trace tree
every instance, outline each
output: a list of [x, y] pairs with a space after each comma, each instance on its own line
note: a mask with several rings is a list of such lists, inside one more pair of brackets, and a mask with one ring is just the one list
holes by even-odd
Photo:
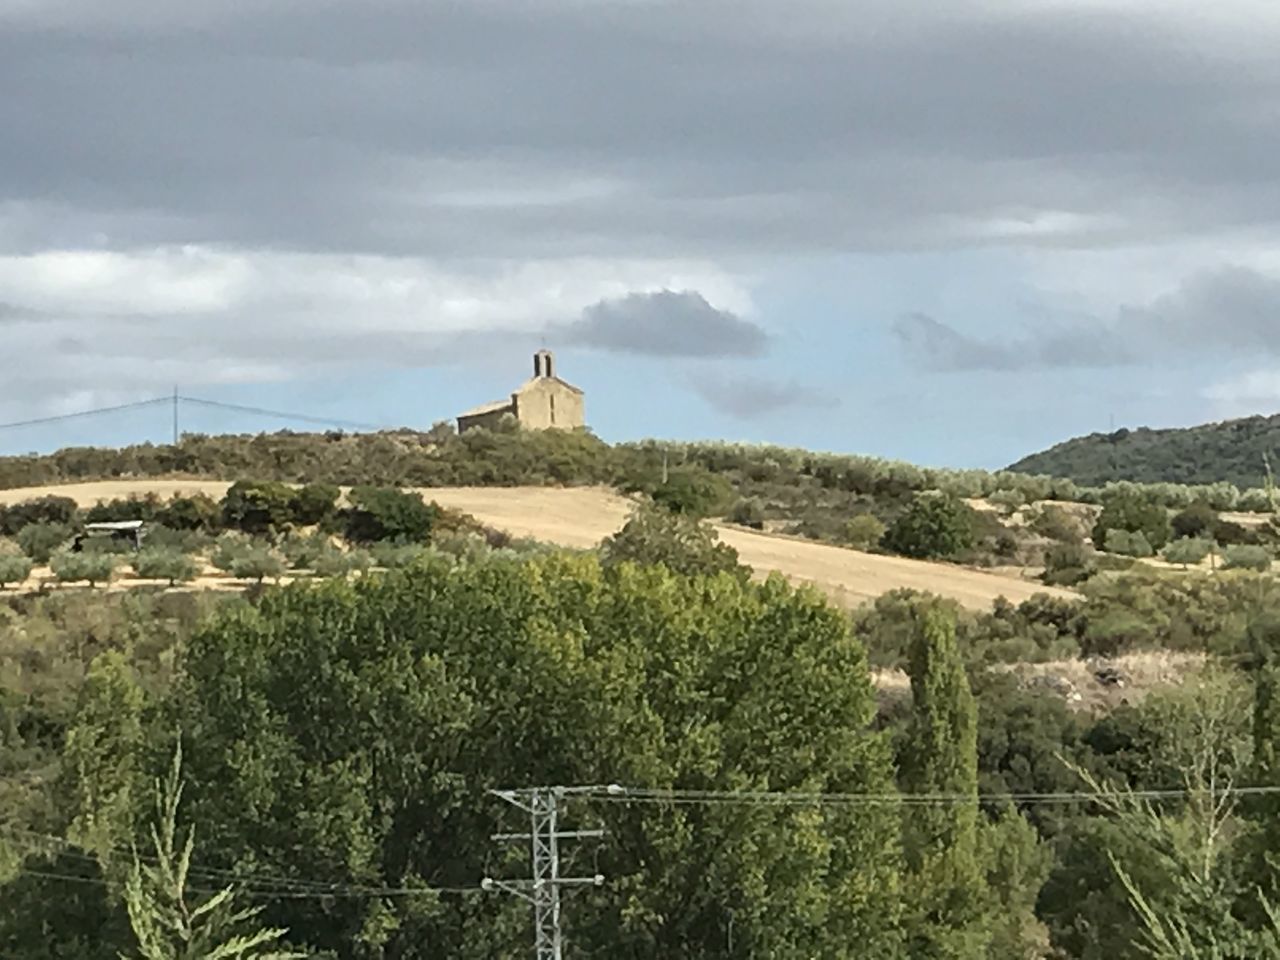
[[103, 863], [109, 862], [115, 850], [133, 836], [134, 820], [140, 800], [140, 766], [143, 761], [144, 732], [143, 725], [144, 696], [123, 654], [112, 650], [95, 658], [89, 667], [62, 755], [62, 788], [73, 818], [67, 834], [77, 845], [96, 854]]
[[425, 503], [421, 495], [392, 488], [357, 487], [347, 496], [350, 506], [345, 512], [345, 535], [351, 542], [366, 544], [387, 541], [407, 543], [424, 542], [429, 539], [441, 511], [434, 505]]
[[653, 501], [672, 512], [697, 517], [711, 516], [726, 508], [733, 498], [733, 488], [724, 478], [699, 467], [686, 467], [682, 466], [669, 471], [664, 481], [650, 487], [648, 491]]
[[916, 558], [947, 558], [972, 547], [975, 541], [972, 509], [958, 499], [943, 495], [926, 493], [915, 496], [910, 505], [889, 527], [884, 537], [883, 545], [893, 552]]
[[1213, 548], [1213, 544], [1210, 540], [1194, 537], [1184, 537], [1173, 541], [1165, 547], [1162, 556], [1167, 562], [1181, 564], [1185, 570], [1188, 565], [1198, 565], [1207, 557]]
[[301, 525], [311, 525], [320, 524], [334, 515], [337, 509], [337, 501], [341, 491], [338, 486], [326, 483], [312, 483], [303, 486], [294, 493], [292, 508], [294, 522]]
[[848, 520], [845, 525], [845, 536], [849, 543], [859, 549], [867, 550], [879, 545], [886, 531], [886, 526], [874, 515], [866, 513], [856, 515]]
[[600, 550], [603, 563], [609, 567], [625, 562], [647, 565], [662, 564], [672, 571], [685, 576], [706, 575], [729, 572], [745, 580], [750, 576], [750, 570], [740, 564], [737, 551], [729, 545], [721, 543], [715, 531], [692, 517], [674, 513], [655, 505], [642, 505], [632, 515], [620, 531], [602, 543]]
[[1054, 544], [1046, 550], [1044, 563], [1045, 569], [1043, 578], [1045, 583], [1058, 586], [1073, 586], [1089, 578], [1096, 569], [1096, 558], [1093, 552], [1082, 543], [1063, 542]]
[[32, 499], [0, 508], [0, 534], [11, 536], [17, 535], [27, 526], [34, 524], [44, 524], [62, 526], [68, 526], [75, 520], [78, 510], [76, 502], [71, 498], [51, 495]]
[[167, 780], [155, 783], [155, 821], [151, 829], [152, 852], [146, 859], [134, 853], [132, 870], [125, 885], [124, 900], [138, 948], [137, 960], [302, 960], [306, 954], [280, 948], [287, 929], [261, 927], [253, 924], [263, 908], [237, 908], [235, 886], [228, 886], [201, 899], [192, 897], [187, 885], [195, 839], [194, 827], [187, 830], [185, 839], [180, 838], [177, 820], [183, 789], [181, 781], [181, 748], [176, 748]]
[[1171, 527], [1167, 510], [1148, 496], [1136, 492], [1119, 491], [1104, 498], [1103, 508], [1094, 524], [1092, 535], [1095, 545], [1105, 545], [1108, 531], [1119, 530], [1142, 535], [1153, 550], [1161, 549], [1170, 539]]
[[[727, 575], [686, 579], [656, 566], [602, 569], [595, 557], [553, 554], [526, 561], [497, 558], [456, 566], [431, 558], [410, 572], [271, 592], [255, 607], [234, 605], [192, 637], [172, 705], [187, 735], [193, 816], [218, 844], [210, 862], [250, 856], [257, 872], [320, 877], [353, 885], [471, 886], [505, 818], [503, 805], [475, 802], [492, 785], [619, 782], [656, 788], [893, 793], [891, 760], [885, 740], [871, 729], [877, 706], [861, 645], [848, 634], [848, 617], [811, 590], [794, 590], [779, 578], [757, 585]], [[597, 867], [610, 883], [575, 903], [565, 922], [580, 956], [712, 958], [734, 956], [852, 958], [901, 956], [897, 813], [894, 804], [785, 808], [767, 804], [671, 804], [660, 802], [575, 807], [575, 822], [609, 830]], [[320, 910], [305, 901], [283, 899], [272, 907], [274, 921], [290, 928], [319, 954], [477, 959], [517, 955], [527, 939], [527, 913], [519, 902], [451, 900], [448, 910], [412, 897], [377, 903], [370, 898], [342, 898]]]
[[55, 577], [62, 583], [87, 581], [92, 588], [99, 583], [109, 583], [116, 571], [117, 559], [113, 554], [102, 553], [62, 551], [51, 558], [51, 569]]
[[199, 568], [194, 558], [177, 550], [162, 548], [148, 548], [139, 552], [135, 557], [132, 565], [137, 576], [144, 579], [155, 579], [168, 580], [169, 586], [173, 586], [179, 581], [186, 582], [195, 579]]
[[23, 526], [16, 535], [16, 541], [24, 552], [38, 564], [48, 563], [55, 551], [69, 541], [73, 533], [71, 527], [61, 523], [36, 522]]
[[33, 568], [33, 561], [25, 555], [0, 552], [0, 588], [23, 583], [30, 575]]
[[175, 530], [190, 531], [215, 531], [221, 522], [222, 511], [217, 502], [203, 492], [189, 496], [175, 495], [157, 514], [156, 519], [158, 523]]
[[1263, 572], [1271, 568], [1272, 558], [1271, 552], [1264, 547], [1247, 545], [1236, 545], [1226, 548], [1223, 554], [1223, 569], [1234, 569], [1251, 570]]
[[977, 712], [956, 641], [954, 620], [938, 607], [922, 609], [909, 649], [908, 664], [913, 700], [906, 738], [900, 757], [900, 779], [905, 793], [955, 798], [951, 803], [914, 806], [904, 814], [903, 839], [906, 863], [912, 874], [917, 911], [910, 956], [917, 957], [979, 958], [985, 955], [991, 932], [985, 921], [989, 894], [979, 858], [978, 825]]
[[287, 527], [293, 521], [294, 491], [283, 483], [272, 481], [252, 481], [240, 480], [229, 488], [222, 501], [222, 515], [225, 526], [251, 534], [263, 534], [274, 533]]
[[755, 529], [762, 529], [764, 524], [765, 516], [764, 504], [757, 498], [752, 497], [739, 499], [730, 512], [728, 519], [734, 523]]
[[284, 573], [285, 567], [284, 561], [278, 554], [266, 547], [254, 546], [244, 550], [231, 558], [230, 567], [231, 574], [238, 579], [251, 579], [260, 583], [267, 577], [277, 578]]
[[1144, 533], [1140, 531], [1131, 531], [1124, 529], [1109, 529], [1106, 533], [1104, 540], [1104, 547], [1107, 552], [1134, 558], [1144, 558], [1153, 556], [1153, 547]]
[[1198, 501], [1178, 513], [1172, 518], [1171, 525], [1172, 535], [1178, 538], [1198, 538], [1212, 535], [1213, 530], [1219, 519], [1217, 511], [1202, 501]]

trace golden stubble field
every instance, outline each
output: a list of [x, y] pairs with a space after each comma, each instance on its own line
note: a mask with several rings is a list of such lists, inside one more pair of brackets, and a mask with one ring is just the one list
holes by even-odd
[[[1040, 592], [1068, 598], [1075, 594], [1007, 574], [873, 554], [719, 524], [718, 532], [760, 576], [776, 570], [793, 582], [811, 584], [844, 606], [857, 606], [896, 588], [911, 588], [949, 597], [971, 609], [988, 609], [992, 601], [1002, 595], [1015, 604]], [[420, 489], [425, 498], [471, 514], [483, 523], [521, 537], [529, 537], [573, 548], [591, 548], [621, 527], [635, 504], [627, 498], [604, 488], [461, 487]], [[9, 504], [44, 495], [69, 496], [85, 507], [110, 498], [155, 493], [163, 497], [200, 492], [220, 498], [229, 484], [219, 480], [121, 480], [0, 490], [0, 504]]]

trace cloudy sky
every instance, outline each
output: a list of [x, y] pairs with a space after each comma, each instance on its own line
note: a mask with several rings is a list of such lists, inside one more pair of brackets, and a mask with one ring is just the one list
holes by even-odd
[[[556, 348], [560, 374], [586, 389], [590, 424], [608, 440], [649, 436], [759, 440], [957, 465], [997, 466], [1070, 435], [1116, 426], [1173, 425], [1280, 409], [1280, 11], [1274, 0], [952, 0], [944, 5], [871, 0], [201, 0], [0, 0], [0, 422], [136, 401], [167, 392], [373, 423], [422, 426], [506, 393], [530, 372], [532, 349]], [[0, 432], [0, 453], [166, 436], [167, 413], [160, 408]], [[184, 426], [208, 431], [284, 425], [192, 408]]]

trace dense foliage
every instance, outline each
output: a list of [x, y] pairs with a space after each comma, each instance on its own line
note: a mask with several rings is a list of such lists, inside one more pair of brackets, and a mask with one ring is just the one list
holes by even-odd
[[[1043, 598], [976, 614], [926, 596], [899, 591], [849, 619], [810, 592], [747, 581], [739, 568], [677, 574], [694, 521], [653, 506], [641, 516], [645, 566], [620, 555], [518, 554], [455, 535], [457, 558], [438, 547], [381, 545], [379, 554], [408, 551], [402, 572], [268, 590], [255, 602], [217, 595], [81, 592], [16, 598], [0, 611], [0, 762], [8, 826], [0, 836], [0, 943], [7, 958], [74, 956], [97, 960], [135, 952], [127, 887], [152, 821], [150, 781], [166, 771], [179, 730], [184, 753], [184, 816], [197, 827], [191, 881], [204, 898], [230, 883], [295, 950], [326, 957], [520, 957], [529, 949], [525, 906], [475, 890], [481, 875], [521, 876], [528, 864], [490, 844], [489, 834], [512, 827], [509, 805], [485, 797], [491, 787], [607, 783], [698, 791], [789, 791], [946, 797], [946, 803], [570, 803], [569, 827], [607, 829], [598, 853], [582, 852], [607, 885], [576, 897], [565, 917], [577, 957], [848, 956], [1139, 960], [1150, 933], [1126, 880], [1160, 916], [1187, 917], [1211, 904], [1227, 905], [1211, 930], [1269, 958], [1266, 920], [1248, 884], [1268, 850], [1246, 803], [1233, 804], [1214, 854], [1212, 900], [1173, 866], [1204, 861], [1202, 847], [1167, 846], [1167, 838], [1196, 838], [1201, 808], [1167, 803], [1138, 831], [1107, 806], [1013, 803], [983, 797], [1080, 791], [1083, 775], [1137, 789], [1176, 790], [1212, 756], [1219, 783], [1270, 782], [1273, 718], [1274, 682], [1259, 684], [1258, 720], [1250, 731], [1251, 674], [1232, 671], [1095, 716], [1073, 711], [1062, 695], [1021, 682], [1000, 663], [1140, 649], [1216, 650], [1247, 669], [1272, 661], [1280, 633], [1257, 629], [1259, 611], [1280, 610], [1280, 588], [1253, 574], [1134, 576], [1091, 582], [1082, 602]], [[904, 666], [915, 695], [877, 705], [868, 664]], [[379, 896], [429, 885], [451, 893]]]
[[1280, 416], [1257, 416], [1185, 428], [1119, 430], [1109, 434], [1097, 433], [1069, 440], [1020, 460], [1009, 468], [1013, 471], [1068, 477], [1083, 485], [1095, 486], [1118, 480], [1154, 483], [1208, 484], [1223, 481], [1242, 487], [1262, 487], [1265, 477], [1264, 457], [1274, 457], [1280, 448]]

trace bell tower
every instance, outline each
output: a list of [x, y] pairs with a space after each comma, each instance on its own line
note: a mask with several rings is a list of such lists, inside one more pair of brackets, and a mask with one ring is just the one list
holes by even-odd
[[545, 349], [541, 349], [534, 354], [534, 374], [535, 378], [554, 378], [554, 357], [552, 351]]

